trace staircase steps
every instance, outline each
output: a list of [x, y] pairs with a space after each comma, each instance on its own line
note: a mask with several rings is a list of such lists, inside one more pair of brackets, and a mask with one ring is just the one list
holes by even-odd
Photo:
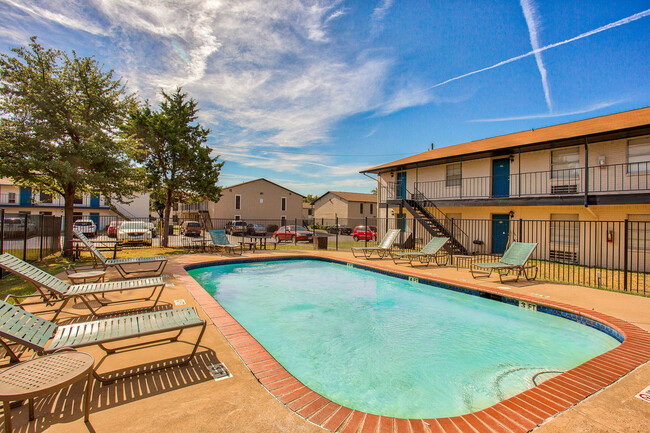
[[469, 253], [467, 249], [450, 231], [441, 221], [433, 216], [425, 207], [427, 203], [426, 199], [414, 196], [414, 199], [408, 200], [402, 200], [404, 209], [405, 207], [432, 236], [441, 237], [448, 237], [451, 239], [445, 244], [444, 248], [449, 254], [456, 255], [468, 255]]

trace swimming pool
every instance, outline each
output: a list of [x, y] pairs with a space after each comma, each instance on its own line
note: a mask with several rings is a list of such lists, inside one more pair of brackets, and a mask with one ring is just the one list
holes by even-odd
[[327, 262], [314, 260], [284, 260], [268, 262], [227, 264], [190, 270], [190, 274], [293, 375], [314, 391], [342, 405], [365, 412], [404, 418], [452, 416], [479, 410], [531, 387], [533, 377], [544, 371], [565, 371], [617, 346], [618, 341], [599, 331], [558, 317], [515, 307], [508, 304]]

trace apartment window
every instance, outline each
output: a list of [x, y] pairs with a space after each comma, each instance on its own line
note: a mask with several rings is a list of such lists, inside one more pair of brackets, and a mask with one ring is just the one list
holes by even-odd
[[286, 211], [286, 200], [288, 200], [284, 197], [282, 197], [281, 200], [281, 209], [282, 211]]
[[81, 212], [74, 212], [73, 215], [73, 221], [75, 221], [79, 220], [83, 218], [83, 213]]
[[235, 209], [237, 210], [241, 209], [241, 197], [240, 195], [236, 195], [235, 198]]
[[313, 209], [309, 208], [308, 211], [308, 216], [312, 216], [313, 214]]
[[234, 215], [234, 220], [237, 221], [241, 220], [241, 215]]
[[551, 214], [550, 233], [551, 241], [555, 246], [568, 245], [577, 245], [579, 242], [579, 218], [578, 214]]
[[645, 173], [650, 172], [650, 138], [644, 138], [640, 139], [628, 140], [628, 173]]
[[16, 194], [15, 192], [12, 192], [8, 193], [8, 203], [11, 204], [15, 204], [16, 202]]
[[363, 214], [364, 210], [364, 208], [363, 203], [360, 203], [360, 214]]
[[40, 191], [39, 197], [39, 201], [42, 203], [52, 203], [52, 196], [53, 195], [41, 192]]
[[83, 197], [77, 197], [75, 196], [74, 200], [74, 204], [77, 205], [77, 204], [79, 205], [83, 204]]
[[373, 212], [373, 203], [369, 203], [371, 204], [368, 206], [370, 206], [369, 211], [372, 216]]
[[461, 186], [461, 163], [456, 163], [452, 164], [448, 164], [446, 167], [446, 187]]
[[570, 149], [565, 149], [553, 151], [551, 153], [551, 178], [556, 179], [565, 179], [578, 177], [578, 172], [580, 164], [579, 149], [577, 148]]
[[650, 215], [638, 214], [640, 215], [628, 215], [629, 224], [628, 237], [628, 243], [631, 249], [647, 251], [650, 250]]

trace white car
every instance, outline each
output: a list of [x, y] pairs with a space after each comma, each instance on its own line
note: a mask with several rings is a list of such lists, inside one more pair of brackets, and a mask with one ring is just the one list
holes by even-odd
[[117, 240], [122, 243], [132, 243], [152, 245], [152, 234], [148, 222], [127, 221], [122, 223], [117, 232]]
[[97, 233], [97, 229], [95, 224], [92, 220], [82, 219], [74, 222], [73, 225], [73, 230], [75, 230], [82, 233], [88, 237], [95, 237]]

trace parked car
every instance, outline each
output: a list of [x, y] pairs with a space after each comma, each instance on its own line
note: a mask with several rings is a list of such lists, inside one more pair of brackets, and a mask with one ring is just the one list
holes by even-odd
[[274, 232], [273, 236], [276, 242], [284, 240], [291, 241], [306, 241], [313, 242], [313, 232], [309, 231], [301, 226], [297, 226], [291, 225], [289, 226], [283, 226]]
[[81, 233], [82, 233], [88, 237], [95, 237], [97, 234], [97, 228], [95, 224], [92, 220], [86, 219], [81, 219], [73, 222], [73, 229]]
[[[4, 238], [16, 238], [24, 236], [25, 230], [25, 218], [4, 218]], [[35, 224], [31, 220], [27, 219], [27, 232], [28, 236], [34, 235], [37, 232]]]
[[196, 221], [186, 221], [181, 224], [181, 235], [188, 236], [201, 236], [202, 231], [201, 224]]
[[117, 232], [117, 240], [124, 244], [141, 244], [152, 245], [152, 235], [148, 225], [150, 223], [135, 221], [126, 221], [121, 224]]
[[251, 223], [247, 225], [247, 229], [246, 234], [251, 235], [259, 236], [263, 236], [267, 234], [266, 227], [262, 224], [255, 224]]
[[358, 226], [354, 228], [353, 237], [353, 241], [366, 240], [376, 240], [377, 236], [376, 227], [373, 231], [373, 226]]
[[239, 220], [233, 220], [235, 221], [230, 221], [226, 224], [225, 229], [226, 233], [233, 235], [241, 235], [246, 234], [248, 225], [245, 221]]
[[353, 231], [354, 230], [350, 227], [346, 225], [338, 224], [339, 225], [334, 225], [327, 228], [327, 232], [331, 234], [351, 235]]
[[117, 238], [117, 233], [120, 226], [123, 222], [121, 221], [112, 221], [107, 227], [107, 236], [113, 238]]

